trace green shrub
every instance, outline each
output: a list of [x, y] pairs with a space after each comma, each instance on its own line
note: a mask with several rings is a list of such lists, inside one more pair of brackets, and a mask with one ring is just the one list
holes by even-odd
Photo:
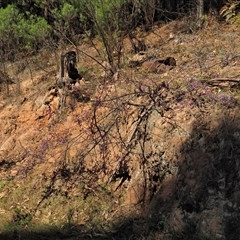
[[62, 7], [60, 9], [56, 8], [55, 8], [52, 12], [56, 20], [55, 23], [55, 25], [57, 21], [58, 22], [63, 24], [63, 27], [65, 24], [65, 27], [69, 27], [69, 21], [77, 16], [77, 9], [72, 5], [68, 3], [64, 3]]
[[9, 37], [10, 36], [14, 38], [17, 37], [16, 27], [21, 18], [17, 9], [14, 5], [8, 5], [7, 8], [3, 9], [4, 8], [0, 8], [0, 37], [2, 41], [7, 40]]
[[2, 49], [3, 47], [5, 55], [9, 51], [16, 53], [21, 49], [22, 50], [34, 51], [41, 45], [42, 45], [45, 38], [48, 37], [50, 31], [50, 27], [45, 19], [41, 17], [38, 17], [27, 12], [23, 14], [19, 12], [15, 5], [9, 5], [5, 8], [0, 8], [0, 34]]
[[34, 15], [30, 15], [30, 13], [27, 13], [28, 17], [27, 19], [23, 18], [21, 18], [21, 20], [17, 26], [16, 27], [17, 33], [18, 31], [18, 36], [22, 41], [23, 47], [24, 47], [29, 50], [33, 50], [37, 48], [42, 42], [46, 38], [47, 38], [49, 33], [50, 27], [47, 23], [45, 19], [38, 17]]

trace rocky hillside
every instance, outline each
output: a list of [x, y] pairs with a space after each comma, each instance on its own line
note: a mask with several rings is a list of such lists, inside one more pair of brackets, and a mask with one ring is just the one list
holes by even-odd
[[37, 56], [37, 63], [30, 63], [19, 74], [18, 69], [23, 63], [8, 64], [7, 69], [14, 82], [7, 87], [2, 84], [0, 108], [0, 233], [1, 239], [179, 239], [240, 239], [240, 192], [239, 188], [240, 176], [240, 114], [239, 110], [240, 62], [240, 37], [239, 28], [230, 26], [220, 25], [212, 20], [203, 30], [189, 34], [185, 23], [176, 21], [163, 26], [157, 26], [147, 33], [139, 31], [139, 37], [145, 41], [147, 50], [134, 56], [131, 50], [131, 43], [126, 39], [123, 57], [123, 66], [112, 78], [92, 59], [97, 57], [95, 49], [86, 40], [77, 48], [86, 55], [80, 55], [78, 63], [79, 70], [84, 76], [84, 80], [69, 89], [65, 107], [60, 113], [58, 109], [59, 95], [54, 87], [60, 51], [56, 54], [43, 52]]

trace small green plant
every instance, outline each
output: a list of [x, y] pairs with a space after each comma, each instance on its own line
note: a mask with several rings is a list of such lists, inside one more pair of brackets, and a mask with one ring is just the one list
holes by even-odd
[[27, 210], [23, 208], [19, 206], [15, 209], [12, 219], [13, 222], [20, 226], [25, 226], [29, 225], [32, 220], [32, 215], [29, 211], [25, 211]]
[[85, 77], [86, 76], [88, 72], [87, 68], [83, 67], [79, 68], [78, 70], [81, 76]]
[[67, 223], [70, 227], [73, 221], [73, 217], [75, 210], [71, 208], [68, 210], [67, 217]]
[[4, 181], [0, 181], [0, 189], [4, 187], [6, 184], [6, 182]]

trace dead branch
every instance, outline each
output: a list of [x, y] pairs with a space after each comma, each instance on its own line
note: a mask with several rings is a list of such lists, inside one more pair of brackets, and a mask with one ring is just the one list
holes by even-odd
[[235, 82], [239, 83], [240, 81], [240, 79], [232, 78], [214, 78], [207, 81], [210, 82], [208, 81], [213, 82], [219, 81], [220, 82], [224, 81], [231, 82]]
[[207, 84], [212, 86], [225, 87], [231, 87], [240, 86], [240, 79], [238, 79], [234, 77], [235, 78], [214, 78], [206, 81]]

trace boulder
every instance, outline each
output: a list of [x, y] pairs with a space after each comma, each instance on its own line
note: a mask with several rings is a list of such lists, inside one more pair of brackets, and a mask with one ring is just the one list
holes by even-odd
[[168, 57], [165, 59], [156, 59], [144, 62], [143, 64], [142, 62], [142, 67], [143, 67], [145, 71], [150, 72], [158, 73], [162, 73], [168, 70], [171, 70], [175, 65], [176, 67], [176, 60], [172, 57]]
[[140, 52], [136, 54], [129, 60], [129, 66], [132, 67], [140, 66], [142, 63], [148, 59], [148, 56], [146, 52]]

